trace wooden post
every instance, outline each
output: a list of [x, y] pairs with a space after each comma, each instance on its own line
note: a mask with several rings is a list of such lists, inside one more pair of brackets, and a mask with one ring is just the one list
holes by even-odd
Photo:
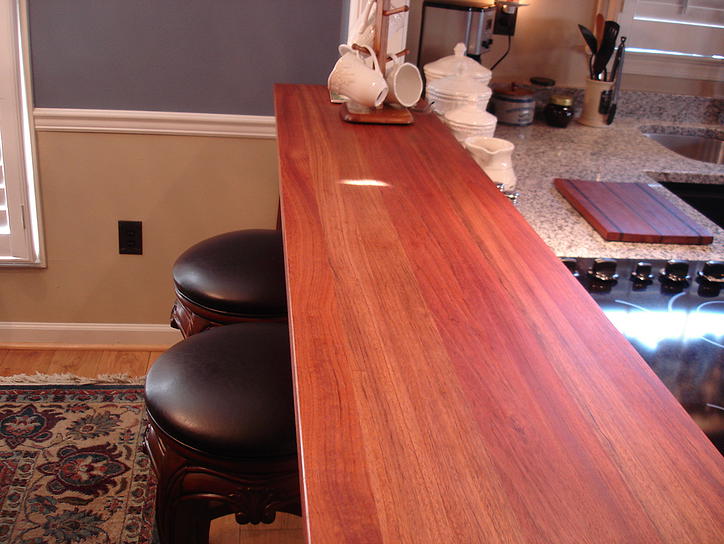
[[377, 56], [380, 68], [384, 76], [386, 71], [387, 55], [387, 49], [389, 22], [388, 16], [384, 13], [389, 10], [391, 0], [377, 0], [377, 7], [375, 17], [375, 32], [373, 48]]

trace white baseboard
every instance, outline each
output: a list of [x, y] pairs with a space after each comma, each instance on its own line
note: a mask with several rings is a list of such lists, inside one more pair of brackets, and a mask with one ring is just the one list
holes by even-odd
[[35, 108], [33, 112], [35, 130], [42, 131], [120, 133], [236, 137], [267, 139], [276, 139], [276, 125], [274, 116], [237, 115], [173, 112], [45, 108]]
[[70, 323], [12, 322], [0, 322], [0, 343], [42, 343], [82, 345], [86, 344], [103, 345], [173, 345], [182, 339], [180, 332], [167, 325], [145, 324]]

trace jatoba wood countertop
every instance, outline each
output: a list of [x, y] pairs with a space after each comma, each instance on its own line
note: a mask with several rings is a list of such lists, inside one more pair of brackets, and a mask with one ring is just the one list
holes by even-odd
[[280, 85], [275, 88], [283, 221], [305, 522], [309, 543], [426, 543], [625, 543], [720, 544], [724, 537], [724, 462], [715, 448], [567, 270], [433, 115], [418, 115], [413, 126], [352, 125], [341, 121], [323, 86]]

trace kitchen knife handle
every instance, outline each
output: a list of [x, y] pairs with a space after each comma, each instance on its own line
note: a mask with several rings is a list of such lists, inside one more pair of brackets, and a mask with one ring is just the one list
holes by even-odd
[[602, 92], [599, 102], [599, 108], [598, 110], [599, 114], [607, 114], [610, 110], [613, 97], [613, 90], [607, 90]]
[[621, 81], [623, 73], [623, 67], [626, 37], [624, 35], [621, 40], [617, 54], [614, 60], [613, 75], [615, 81], [610, 107], [609, 105], [608, 116], [606, 122], [608, 125], [612, 124], [615, 116], [621, 85]]
[[612, 124], [612, 123], [614, 119], [617, 107], [617, 103], [613, 103], [610, 107], [608, 112], [608, 116], [606, 120], [606, 124], [608, 125]]
[[626, 41], [626, 37], [622, 36], [615, 56], [611, 72], [611, 77], [610, 81], [614, 81], [615, 78], [618, 77], [618, 69], [624, 49], [624, 46]]

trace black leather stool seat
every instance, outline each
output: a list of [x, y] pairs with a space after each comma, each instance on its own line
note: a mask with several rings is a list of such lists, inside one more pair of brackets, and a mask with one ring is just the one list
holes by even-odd
[[282, 237], [279, 230], [250, 229], [226, 233], [199, 242], [180, 255], [173, 268], [173, 278], [178, 296], [213, 313], [243, 318], [273, 318], [287, 315]]
[[145, 387], [148, 413], [158, 427], [178, 442], [194, 450], [227, 458], [265, 458], [295, 455], [296, 449], [290, 353], [287, 324], [283, 323], [250, 322], [211, 329], [175, 345], [157, 359], [148, 374]]

